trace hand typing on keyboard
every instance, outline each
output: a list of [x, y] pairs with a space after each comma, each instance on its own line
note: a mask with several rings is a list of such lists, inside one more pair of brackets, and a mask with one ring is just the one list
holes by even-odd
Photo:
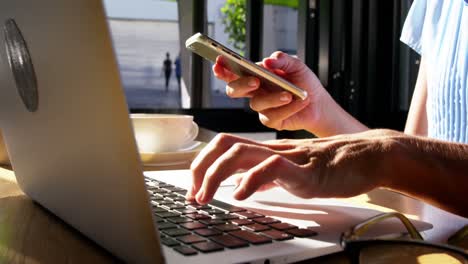
[[202, 204], [209, 202], [213, 197], [221, 182], [237, 172], [239, 179], [239, 183], [234, 193], [236, 199], [245, 199], [257, 191], [268, 189], [275, 186], [280, 186], [295, 195], [303, 198], [322, 197], [348, 197], [362, 193], [384, 184], [384, 174], [393, 170], [380, 161], [384, 159], [386, 152], [382, 151], [385, 141], [390, 135], [399, 133], [380, 130], [350, 135], [319, 139], [287, 140], [278, 140], [261, 143], [227, 134], [220, 134], [202, 151], [192, 164], [193, 186], [187, 194], [187, 199], [193, 199]]
[[377, 187], [389, 188], [423, 200], [448, 211], [468, 217], [465, 189], [458, 187], [467, 185], [466, 169], [468, 158], [468, 145], [437, 140], [406, 134], [391, 130], [375, 129], [363, 132], [316, 139], [288, 140], [277, 140], [261, 143], [227, 134], [220, 134], [203, 149], [193, 162], [191, 166], [193, 178], [192, 188], [188, 191], [186, 198], [205, 204], [212, 199], [221, 182], [236, 173], [240, 179], [237, 187], [234, 192], [234, 198], [241, 200], [247, 198], [257, 191], [278, 186], [299, 197], [306, 198], [350, 197], [367, 192]]
[[220, 251], [226, 248], [233, 249], [268, 243], [274, 243], [296, 238], [305, 238], [318, 235], [313, 229], [303, 228], [242, 208], [217, 200], [213, 200], [208, 204], [199, 204], [194, 201], [189, 201], [185, 199], [186, 190], [163, 182], [148, 178], [145, 179], [154, 215], [155, 226], [159, 229], [161, 243], [186, 256], [196, 255], [200, 252], [207, 253]]

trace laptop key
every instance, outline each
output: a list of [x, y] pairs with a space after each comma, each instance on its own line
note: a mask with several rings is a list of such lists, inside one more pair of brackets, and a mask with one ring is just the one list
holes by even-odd
[[216, 243], [209, 241], [208, 242], [204, 242], [193, 244], [192, 246], [198, 250], [202, 252], [207, 253], [211, 252], [224, 250], [224, 247]]
[[245, 230], [239, 230], [237, 231], [229, 232], [229, 234], [236, 237], [247, 241], [253, 244], [261, 244], [268, 243], [272, 242], [272, 239], [269, 237], [255, 233]]
[[222, 210], [226, 211], [230, 213], [246, 211], [247, 210], [239, 207], [237, 207], [232, 205], [218, 200], [212, 200], [210, 203], [211, 206], [216, 207]]
[[199, 210], [204, 209], [209, 209], [211, 208], [207, 205], [191, 204], [188, 205], [188, 206], [193, 209]]
[[157, 224], [158, 223], [166, 221], [162, 218], [158, 216], [154, 216], [154, 220]]
[[179, 197], [175, 197], [171, 198], [173, 201], [178, 202], [184, 202], [185, 200], [185, 198], [183, 197], [177, 196]]
[[257, 223], [266, 225], [267, 224], [279, 223], [280, 221], [276, 219], [269, 217], [264, 217], [260, 218], [256, 218], [252, 220], [255, 222], [257, 222]]
[[295, 238], [291, 235], [281, 231], [272, 229], [260, 233], [260, 234], [265, 235], [275, 240], [279, 241], [292, 239]]
[[169, 229], [178, 228], [176, 227], [178, 226], [173, 223], [168, 222], [164, 222], [162, 223], [158, 223], [157, 226], [159, 230]]
[[198, 220], [207, 219], [211, 218], [211, 217], [205, 214], [202, 214], [197, 213], [193, 214], [188, 214], [185, 216], [194, 220]]
[[244, 217], [250, 219], [257, 218], [261, 218], [265, 216], [254, 212], [249, 211], [245, 211], [243, 212], [237, 212], [236, 214], [242, 217]]
[[174, 250], [186, 256], [195, 255], [198, 253], [197, 250], [194, 249], [190, 247], [186, 246], [178, 246], [173, 248]]
[[178, 224], [183, 223], [192, 222], [193, 220], [189, 218], [183, 217], [179, 216], [181, 217], [173, 217], [167, 218], [165, 219], [173, 223]]
[[154, 213], [158, 213], [167, 212], [168, 210], [162, 207], [157, 206], [153, 206], [152, 209], [152, 210]]
[[168, 191], [164, 189], [156, 188], [158, 189], [153, 188], [151, 189], [150, 190], [157, 194], [161, 194], [163, 195], [167, 193], [168, 193]]
[[210, 237], [210, 239], [228, 248], [236, 248], [245, 247], [249, 246], [249, 243], [244, 240], [242, 240], [227, 234], [225, 234], [223, 235]]
[[163, 218], [177, 217], [181, 215], [180, 214], [172, 212], [167, 212], [167, 211], [165, 212], [155, 213], [155, 215], [160, 217]]
[[174, 204], [174, 202], [170, 200], [157, 200], [155, 201], [159, 206], [164, 205], [169, 205]]
[[176, 212], [184, 215], [187, 214], [193, 214], [198, 213], [198, 211], [193, 209], [182, 208], [178, 208], [173, 210], [175, 211], [173, 212]]
[[312, 230], [303, 228], [298, 228], [296, 229], [292, 229], [284, 231], [294, 236], [302, 238], [314, 236], [318, 235], [318, 233]]
[[279, 223], [269, 224], [269, 226], [275, 229], [284, 231], [285, 230], [293, 229], [297, 229], [298, 227], [294, 225], [287, 223], [282, 222], [284, 223]]
[[200, 222], [206, 225], [210, 225], [211, 226], [224, 224], [228, 223], [226, 221], [218, 219], [214, 219], [210, 218], [211, 219], [206, 219], [200, 220]]
[[271, 228], [269, 226], [263, 225], [257, 223], [253, 223], [255, 224], [247, 225], [243, 226], [243, 229], [249, 230], [254, 232], [258, 232], [268, 230]]
[[177, 240], [186, 244], [190, 244], [207, 241], [207, 239], [198, 235], [192, 234], [188, 235], [180, 236], [176, 238]]
[[[185, 198], [187, 191], [185, 190], [181, 190], [183, 191], [174, 191], [174, 193], [176, 193]], [[184, 200], [185, 202], [185, 199]]]
[[173, 193], [167, 193], [163, 195], [165, 196], [164, 197], [167, 199], [171, 199], [172, 201], [172, 198], [179, 197], [177, 194]]
[[165, 204], [167, 205], [163, 205], [160, 207], [167, 208], [169, 210], [178, 209], [185, 208], [185, 206], [180, 204]]
[[162, 230], [163, 233], [169, 236], [174, 237], [186, 235], [190, 234], [190, 232], [185, 229], [179, 228], [175, 228], [173, 229], [168, 229]]
[[165, 237], [164, 238], [160, 238], [161, 243], [167, 246], [171, 247], [180, 245], [180, 243], [174, 239], [173, 238]]
[[218, 209], [212, 208], [211, 208], [209, 209], [201, 209], [200, 212], [203, 213], [210, 215], [226, 214], [224, 213], [226, 212]]
[[214, 219], [224, 220], [228, 220], [239, 219], [239, 216], [232, 214], [216, 214], [218, 215], [214, 215], [213, 218]]
[[212, 228], [214, 228], [220, 231], [227, 232], [233, 231], [235, 230], [239, 230], [240, 228], [239, 226], [232, 224], [223, 224], [221, 225], [217, 225]]
[[179, 225], [184, 228], [189, 230], [193, 230], [197, 229], [206, 228], [207, 226], [199, 222], [187, 222], [189, 223], [184, 223]]
[[220, 235], [224, 232], [211, 228], [204, 228], [202, 229], [198, 229], [194, 230], [195, 233], [202, 236], [206, 237]]
[[170, 184], [165, 183], [160, 181], [158, 184], [158, 187], [163, 188], [169, 187], [167, 188], [176, 187]]
[[154, 193], [153, 198], [154, 199], [159, 199], [163, 200], [164, 198], [164, 196], [160, 194]]
[[248, 219], [234, 219], [230, 221], [233, 224], [240, 226], [246, 225], [250, 225], [254, 223], [252, 220]]
[[169, 190], [172, 192], [182, 190], [186, 190], [175, 186], [167, 186], [163, 188]]

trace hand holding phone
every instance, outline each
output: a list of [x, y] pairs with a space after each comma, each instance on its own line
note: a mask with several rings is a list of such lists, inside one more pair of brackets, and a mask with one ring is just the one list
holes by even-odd
[[216, 59], [220, 54], [225, 60], [226, 68], [232, 72], [240, 76], [254, 76], [258, 78], [263, 82], [266, 82], [290, 92], [296, 96], [303, 100], [307, 97], [307, 92], [279, 76], [274, 74], [250, 61], [207, 36], [200, 33], [196, 33], [186, 41], [186, 47], [190, 50], [208, 60], [216, 63]]

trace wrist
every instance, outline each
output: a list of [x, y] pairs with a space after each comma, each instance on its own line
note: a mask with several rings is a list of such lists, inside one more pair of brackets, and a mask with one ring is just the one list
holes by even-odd
[[318, 137], [327, 137], [342, 134], [348, 134], [362, 132], [369, 129], [348, 113], [339, 105], [338, 105], [328, 93], [324, 92], [323, 96], [319, 97], [322, 98], [317, 102], [310, 102], [317, 105], [314, 108], [315, 113], [313, 115], [314, 117], [305, 129], [312, 133]]
[[[418, 139], [412, 136], [401, 133], [398, 133], [398, 135], [392, 136], [387, 140], [386, 144], [389, 154], [385, 157], [381, 157], [387, 160], [383, 175], [382, 186], [390, 189], [411, 195], [415, 192], [419, 192], [420, 184], [421, 179], [430, 172], [426, 166], [420, 166], [423, 164], [427, 164], [427, 160], [421, 157], [421, 152], [417, 149], [421, 142], [417, 143]], [[424, 178], [427, 184], [432, 185], [430, 178]]]

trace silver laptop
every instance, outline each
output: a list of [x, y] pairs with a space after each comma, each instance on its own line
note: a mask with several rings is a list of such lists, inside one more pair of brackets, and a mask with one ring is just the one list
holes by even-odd
[[[184, 203], [183, 194], [190, 182], [190, 171], [160, 172], [144, 176], [133, 133], [101, 1], [91, 0], [16, 0], [0, 2], [0, 125], [19, 186], [30, 197], [120, 259], [130, 263], [205, 263], [262, 262], [268, 260], [275, 262], [291, 262], [339, 251], [339, 234], [353, 224], [379, 213], [372, 210], [341, 206], [297, 199], [280, 190], [257, 195], [252, 204], [237, 204], [248, 206], [247, 210], [217, 201], [210, 208]], [[229, 200], [232, 191], [227, 183], [217, 194], [216, 198]], [[248, 222], [256, 224], [257, 230], [250, 225], [242, 226]], [[277, 222], [291, 221], [293, 226]], [[172, 180], [170, 185], [161, 180]]]

